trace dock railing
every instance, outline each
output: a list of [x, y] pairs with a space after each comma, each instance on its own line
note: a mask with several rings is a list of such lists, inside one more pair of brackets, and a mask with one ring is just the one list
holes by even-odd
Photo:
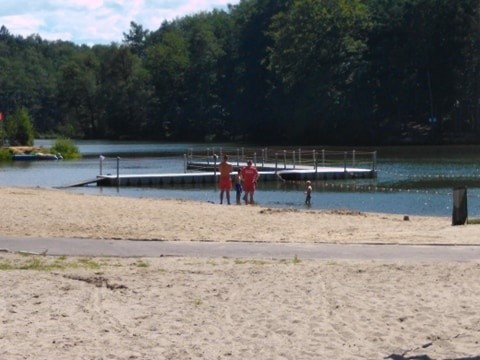
[[[326, 168], [334, 168], [341, 171], [347, 172], [352, 169], [359, 169], [376, 172], [377, 151], [341, 151], [306, 149], [289, 149], [275, 150], [267, 148], [258, 149], [244, 148], [208, 148], [202, 151], [195, 151], [192, 147], [183, 157], [183, 173], [194, 172], [217, 172], [218, 166], [224, 154], [229, 155], [229, 162], [233, 165], [235, 170], [242, 168], [248, 160], [252, 161], [259, 171], [267, 171], [276, 172], [290, 170], [314, 170], [319, 173]], [[138, 160], [134, 158], [108, 157], [99, 155], [99, 176], [115, 176], [118, 184], [120, 176], [124, 174], [135, 175], [143, 174], [145, 170], [138, 166]], [[178, 170], [182, 168], [181, 162]]]
[[321, 168], [333, 167], [338, 168], [343, 168], [346, 173], [349, 168], [357, 168], [368, 169], [376, 172], [377, 151], [359, 151], [355, 150], [347, 151], [342, 151], [307, 149], [289, 149], [275, 150], [267, 148], [257, 149], [245, 148], [241, 148], [208, 148], [202, 151], [196, 151], [191, 147], [184, 156], [185, 172], [192, 171], [209, 171], [216, 168], [225, 153], [229, 156], [229, 162], [237, 168], [245, 166], [246, 162], [251, 159], [259, 170], [267, 171], [271, 171], [313, 169], [317, 171]]

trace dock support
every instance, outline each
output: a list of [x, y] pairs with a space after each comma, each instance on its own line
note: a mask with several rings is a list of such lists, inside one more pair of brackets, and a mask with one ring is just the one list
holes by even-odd
[[217, 156], [214, 155], [213, 157], [214, 161], [214, 176], [216, 179], [216, 175], [217, 163], [216, 165]]
[[347, 152], [344, 152], [344, 172], [348, 171], [347, 170]]
[[120, 161], [120, 157], [117, 157], [117, 175], [116, 179], [117, 183], [117, 188], [120, 184], [119, 177]]
[[100, 155], [99, 158], [99, 164], [100, 170], [99, 168], [100, 176], [103, 174], [103, 160], [106, 158], [102, 155]]

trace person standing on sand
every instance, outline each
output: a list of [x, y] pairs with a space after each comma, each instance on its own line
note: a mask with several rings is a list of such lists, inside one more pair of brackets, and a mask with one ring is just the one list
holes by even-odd
[[233, 167], [228, 161], [228, 156], [223, 154], [223, 161], [219, 164], [220, 180], [220, 204], [223, 204], [224, 193], [226, 195], [227, 202], [230, 206], [230, 191], [232, 186], [231, 177], [231, 172], [233, 171]]
[[242, 185], [241, 170], [238, 170], [238, 171], [235, 177], [235, 183], [236, 197], [236, 201], [237, 205], [240, 205], [241, 203], [241, 194], [243, 191]]
[[308, 180], [306, 183], [307, 186], [305, 192], [306, 197], [305, 200], [305, 205], [310, 206], [311, 204], [311, 196], [312, 190], [311, 181]]
[[259, 177], [259, 174], [255, 166], [252, 165], [252, 160], [247, 160], [247, 166], [242, 168], [241, 172], [241, 176], [243, 181], [243, 189], [245, 193], [244, 198], [246, 204], [254, 204], [254, 198], [253, 198], [256, 186], [257, 181]]

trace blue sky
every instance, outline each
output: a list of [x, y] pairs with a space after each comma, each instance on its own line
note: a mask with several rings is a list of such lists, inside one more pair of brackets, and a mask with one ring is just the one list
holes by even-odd
[[21, 35], [25, 37], [32, 34], [38, 34], [45, 40], [64, 40], [86, 45], [119, 43], [123, 40], [123, 32], [128, 33], [131, 20], [149, 30], [156, 30], [164, 20], [169, 20], [203, 11], [210, 11], [214, 9], [226, 9], [227, 4], [238, 4], [240, 0], [0, 0], [0, 26], [4, 25], [12, 35]]

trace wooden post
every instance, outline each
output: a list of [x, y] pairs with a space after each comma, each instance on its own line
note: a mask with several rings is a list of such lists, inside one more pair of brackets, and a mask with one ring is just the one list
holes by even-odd
[[214, 165], [214, 176], [216, 179], [216, 174], [217, 164], [216, 166], [217, 161], [217, 157], [214, 153], [213, 157]]
[[294, 149], [292, 153], [293, 165], [293, 169], [295, 169], [296, 161], [295, 162], [296, 156], [295, 151]]
[[344, 172], [348, 171], [347, 170], [347, 153], [345, 150], [344, 155]]
[[286, 169], [286, 150], [283, 150], [284, 156], [284, 169]]
[[322, 149], [322, 166], [325, 167], [325, 151], [326, 150]]
[[117, 156], [117, 188], [119, 185], [119, 171], [120, 157]]
[[316, 154], [316, 150], [313, 150], [313, 162], [315, 170], [315, 174], [317, 174], [318, 170], [318, 167]]
[[102, 175], [103, 165], [103, 160], [106, 158], [102, 155], [100, 155], [99, 158], [100, 175], [100, 176]]

